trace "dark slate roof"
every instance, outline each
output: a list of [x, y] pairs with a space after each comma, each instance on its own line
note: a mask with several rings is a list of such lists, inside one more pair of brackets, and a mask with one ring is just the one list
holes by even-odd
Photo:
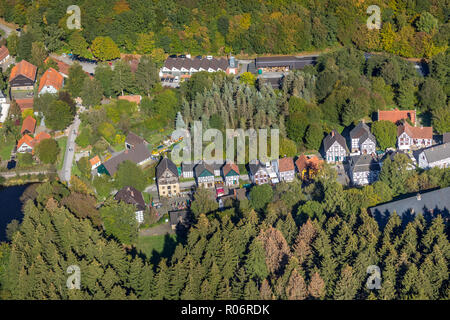
[[[332, 132], [324, 138], [323, 145], [324, 143], [324, 150], [325, 152], [337, 141], [348, 153], [348, 149], [347, 147], [345, 138], [341, 135], [335, 130], [332, 130]], [[332, 134], [334, 131], [334, 137]]]
[[222, 166], [223, 168], [224, 162], [222, 161], [206, 160], [205, 163], [206, 163], [214, 170], [221, 170]]
[[368, 139], [369, 139], [376, 144], [376, 140], [375, 136], [371, 133], [369, 132], [364, 133], [360, 138], [359, 138], [361, 142], [363, 142], [367, 140]]
[[258, 160], [252, 160], [254, 161], [250, 161], [249, 165], [250, 173], [253, 175], [255, 175], [261, 167], [266, 167]]
[[196, 177], [198, 177], [202, 175], [205, 171], [211, 175], [212, 176], [214, 176], [214, 169], [209, 165], [203, 161], [195, 166], [195, 169], [194, 167]]
[[359, 155], [352, 157], [350, 161], [352, 170], [352, 172], [360, 172], [375, 171], [379, 171], [381, 170], [380, 165], [377, 158], [371, 155], [363, 154], [364, 155]]
[[439, 145], [430, 147], [422, 150], [422, 151], [425, 155], [428, 162], [429, 163], [431, 163], [439, 161], [448, 158], [450, 158], [450, 143], [447, 143]]
[[133, 146], [135, 146], [139, 144], [143, 144], [146, 143], [145, 139], [131, 132], [129, 132], [128, 136], [127, 134], [126, 143], [127, 143]]
[[177, 178], [178, 176], [178, 170], [176, 166], [171, 160], [166, 157], [164, 157], [157, 166], [156, 169], [156, 178], [159, 179], [166, 170], [167, 169], [169, 169]]
[[137, 164], [151, 157], [150, 151], [148, 149], [144, 144], [140, 144], [131, 149], [126, 150], [114, 157], [105, 162], [104, 166], [112, 177], [115, 174], [118, 168], [119, 164], [127, 160], [131, 161]]
[[143, 210], [146, 208], [144, 199], [143, 198], [142, 193], [133, 187], [129, 186], [126, 186], [117, 192], [114, 198], [118, 201], [122, 201], [128, 204], [134, 205], [136, 206], [138, 210]]
[[428, 192], [400, 200], [380, 205], [375, 207], [369, 208], [369, 212], [380, 222], [384, 220], [385, 223], [390, 215], [395, 212], [401, 217], [406, 217], [411, 218], [418, 214], [430, 214], [434, 215], [440, 213], [448, 216], [450, 208], [450, 187]]
[[182, 162], [181, 167], [182, 167], [182, 171], [184, 172], [188, 172], [193, 171], [194, 168], [198, 162], [189, 162], [191, 163]]
[[350, 138], [353, 139], [358, 139], [362, 137], [366, 132], [370, 132], [370, 130], [366, 123], [361, 122], [350, 131]]
[[176, 225], [180, 222], [185, 225], [190, 223], [189, 217], [190, 219], [188, 210], [183, 210], [181, 211], [170, 211], [169, 214], [170, 224], [172, 225]]

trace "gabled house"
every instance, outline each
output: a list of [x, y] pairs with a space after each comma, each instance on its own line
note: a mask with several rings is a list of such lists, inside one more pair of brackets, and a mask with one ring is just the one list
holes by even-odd
[[192, 163], [182, 162], [181, 166], [182, 170], [182, 177], [185, 178], [194, 178], [194, 167], [195, 167], [197, 163]]
[[123, 202], [132, 205], [134, 205], [136, 209], [135, 213], [136, 219], [140, 224], [144, 222], [144, 214], [146, 207], [143, 197], [142, 193], [133, 187], [127, 185], [117, 192], [115, 196], [115, 200]]
[[403, 110], [393, 109], [395, 110], [391, 110], [379, 111], [378, 109], [378, 118], [377, 116], [378, 121], [389, 121], [395, 124], [398, 124], [399, 122], [409, 120], [412, 124], [416, 125], [416, 110]]
[[64, 82], [64, 78], [59, 72], [52, 68], [48, 68], [44, 73], [41, 78], [39, 82], [39, 87], [38, 89], [39, 95], [46, 93], [56, 94], [58, 91], [62, 89]]
[[250, 179], [254, 184], [259, 185], [269, 183], [270, 179], [269, 174], [266, 168], [266, 165], [262, 164], [259, 160], [251, 160], [249, 164], [249, 175]]
[[371, 154], [376, 152], [376, 139], [370, 131], [369, 127], [364, 123], [360, 122], [357, 126], [350, 131], [351, 147], [351, 151], [352, 153]]
[[216, 177], [220, 177], [221, 175], [221, 170], [223, 166], [223, 162], [217, 161], [212, 161], [206, 160], [205, 163], [207, 163], [213, 170], [215, 178]]
[[33, 117], [29, 116], [27, 116], [23, 121], [21, 132], [22, 135], [27, 134], [34, 134], [36, 125], [36, 121]]
[[406, 121], [398, 126], [397, 131], [397, 142], [399, 150], [409, 150], [413, 147], [414, 148], [419, 148], [428, 147], [432, 145], [433, 131], [432, 127], [414, 127], [409, 125]]
[[212, 167], [203, 161], [195, 166], [194, 170], [195, 174], [195, 177], [197, 181], [197, 186], [199, 187], [210, 188], [214, 188], [215, 177], [214, 170]]
[[91, 170], [95, 170], [97, 168], [102, 164], [101, 160], [98, 155], [94, 157], [89, 160], [91, 166]]
[[226, 161], [228, 162], [222, 168], [223, 177], [226, 186], [231, 187], [238, 187], [239, 185], [239, 167], [234, 163], [230, 161]]
[[292, 157], [285, 157], [278, 160], [278, 176], [280, 181], [288, 182], [292, 182], [294, 180], [295, 174], [295, 169], [294, 162]]
[[185, 228], [189, 227], [192, 222], [192, 220], [189, 211], [185, 210], [179, 210], [175, 211], [170, 211], [169, 213], [169, 217], [171, 228], [172, 230], [176, 230], [176, 229], [179, 225], [185, 227]]
[[348, 149], [346, 143], [345, 138], [341, 135], [335, 130], [332, 130], [331, 133], [324, 138], [323, 143], [326, 162], [330, 163], [341, 162], [345, 160], [345, 159], [348, 154]]
[[296, 168], [299, 175], [302, 180], [306, 180], [311, 179], [318, 173], [323, 163], [323, 160], [321, 160], [316, 156], [312, 156], [300, 155], [295, 162]]
[[176, 196], [180, 193], [179, 178], [178, 170], [175, 164], [171, 160], [166, 157], [164, 157], [161, 161], [156, 168], [156, 178], [158, 189], [160, 197], [167, 197]]
[[435, 146], [424, 149], [419, 153], [418, 158], [418, 164], [420, 168], [427, 169], [435, 167], [444, 168], [450, 167], [450, 143], [447, 143]]
[[7, 47], [3, 45], [3, 46], [0, 47], [0, 64], [2, 64], [6, 62], [10, 57], [9, 51]]
[[11, 90], [33, 90], [36, 79], [37, 67], [30, 63], [24, 60], [23, 60], [17, 64], [12, 68], [9, 80]]
[[349, 162], [350, 166], [350, 177], [353, 184], [358, 186], [371, 184], [377, 180], [381, 169], [378, 159], [375, 155], [362, 154], [351, 157]]
[[137, 144], [133, 149], [127, 149], [119, 154], [106, 161], [103, 165], [109, 175], [112, 176], [117, 172], [119, 164], [123, 163], [125, 161], [130, 161], [140, 166], [143, 166], [151, 161], [151, 154], [146, 145], [142, 144]]
[[50, 139], [51, 137], [48, 133], [44, 132], [42, 132], [38, 134], [33, 138], [27, 134], [26, 134], [18, 141], [17, 148], [17, 152], [20, 153], [28, 153], [30, 152], [34, 153], [34, 147], [41, 142], [46, 139]]
[[132, 149], [138, 145], [141, 144], [148, 145], [148, 144], [145, 139], [137, 135], [132, 132], [129, 132], [126, 138], [125, 143], [125, 147], [128, 149]]

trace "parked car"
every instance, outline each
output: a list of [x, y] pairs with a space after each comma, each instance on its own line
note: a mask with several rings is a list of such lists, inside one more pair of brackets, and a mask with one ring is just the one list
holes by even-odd
[[182, 58], [186, 58], [186, 55], [182, 54], [184, 55], [180, 55], [177, 57]]

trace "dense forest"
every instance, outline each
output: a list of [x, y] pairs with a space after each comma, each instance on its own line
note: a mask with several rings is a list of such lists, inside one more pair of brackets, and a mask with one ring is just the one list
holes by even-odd
[[[407, 158], [400, 155], [384, 168], [379, 180], [373, 186], [344, 190], [336, 180], [336, 172], [327, 166], [312, 184], [303, 189], [299, 182], [278, 184], [274, 190], [267, 185], [253, 187], [250, 200], [244, 200], [238, 203], [227, 202], [225, 210], [220, 210], [204, 189], [198, 190], [191, 208], [194, 224], [189, 230], [179, 228], [174, 249], [164, 255], [147, 256], [137, 252], [134, 245], [138, 233], [133, 211], [127, 204], [110, 202], [98, 210], [88, 188], [78, 183], [69, 189], [58, 182], [51, 182], [32, 187], [23, 195], [25, 216], [21, 224], [8, 227], [8, 235], [12, 242], [0, 245], [0, 298], [5, 299], [293, 299], [450, 299], [448, 276], [450, 252], [448, 217], [440, 215], [432, 218], [418, 214], [414, 220], [403, 220], [395, 213], [386, 221], [381, 223], [368, 215], [365, 208], [386, 201], [399, 194], [450, 185], [450, 171], [435, 168], [423, 173], [408, 172], [404, 165]], [[380, 290], [370, 291], [366, 285], [368, 275], [365, 271], [370, 264], [380, 266], [382, 281]], [[66, 290], [67, 267], [75, 264], [81, 269], [81, 290]], [[413, 181], [422, 181], [414, 186]]]
[[[369, 5], [378, 5], [381, 9], [382, 29], [370, 31], [365, 24], [369, 16], [366, 12], [368, 6], [367, 2], [352, 0], [277, 0], [259, 1], [235, 0], [230, 1], [214, 0], [193, 1], [189, 0], [101, 0], [93, 2], [86, 0], [61, 0], [51, 1], [5, 0], [0, 3], [0, 16], [9, 22], [28, 27], [19, 44], [14, 36], [7, 42], [11, 52], [17, 50], [19, 57], [25, 58], [27, 50], [31, 49], [31, 42], [42, 42], [50, 52], [59, 51], [71, 52], [83, 57], [110, 60], [118, 57], [120, 52], [125, 53], [151, 54], [156, 60], [163, 61], [165, 53], [220, 54], [230, 53], [239, 54], [286, 54], [338, 46], [353, 46], [366, 51], [383, 51], [406, 57], [431, 57], [447, 48], [450, 37], [448, 2], [436, 0], [374, 0]], [[73, 3], [81, 7], [81, 30], [69, 30], [66, 25], [67, 16], [66, 9]]]

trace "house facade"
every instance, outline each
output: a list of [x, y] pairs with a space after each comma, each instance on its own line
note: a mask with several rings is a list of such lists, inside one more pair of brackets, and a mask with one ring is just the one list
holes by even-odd
[[359, 186], [366, 185], [373, 183], [378, 180], [378, 178], [381, 168], [377, 157], [372, 155], [367, 154], [357, 155], [358, 156], [351, 157], [350, 162], [350, 177], [352, 181], [353, 185]]
[[238, 187], [239, 185], [239, 167], [234, 163], [230, 161], [229, 161], [223, 166], [222, 170], [223, 178], [225, 182], [225, 185], [229, 187]]
[[166, 157], [164, 157], [161, 161], [156, 168], [156, 179], [159, 193], [160, 197], [169, 197], [176, 196], [180, 193], [179, 180], [178, 170], [175, 165], [171, 160]]
[[188, 57], [184, 58], [177, 57], [175, 58], [169, 58], [165, 61], [164, 65], [160, 70], [159, 77], [175, 77], [188, 78], [195, 73], [203, 71], [210, 72], [215, 72], [222, 71], [228, 73], [236, 72], [237, 68], [235, 66], [231, 67], [229, 61], [226, 59], [216, 59], [212, 57], [204, 58], [196, 58], [192, 59]]
[[62, 89], [64, 82], [64, 78], [59, 72], [52, 68], [48, 68], [44, 73], [41, 78], [39, 82], [39, 90], [38, 88], [39, 95], [41, 95], [45, 93], [55, 94], [60, 90]]
[[194, 168], [196, 164], [194, 163], [188, 163], [184, 162], [181, 164], [182, 172], [182, 177], [185, 178], [194, 178]]
[[270, 179], [269, 174], [267, 171], [266, 166], [262, 164], [259, 160], [251, 160], [249, 164], [249, 175], [250, 179], [254, 184], [258, 185], [265, 184], [269, 183]]
[[344, 161], [348, 153], [348, 149], [346, 143], [345, 138], [341, 135], [335, 130], [332, 130], [330, 134], [324, 139], [323, 144], [324, 146], [325, 158], [328, 163], [333, 163], [340, 162]]
[[369, 127], [365, 123], [361, 122], [354, 128], [350, 131], [351, 147], [351, 152], [354, 153], [367, 154], [371, 154], [376, 152], [376, 141], [375, 137], [371, 133]]
[[37, 67], [26, 61], [23, 60], [17, 64], [12, 68], [9, 80], [10, 86], [12, 91], [21, 90], [33, 90], [36, 79]]
[[435, 167], [446, 168], [450, 167], [450, 143], [447, 143], [425, 149], [419, 153], [418, 160], [418, 164], [420, 168], [427, 169]]
[[7, 47], [3, 45], [3, 46], [0, 47], [0, 64], [2, 64], [6, 62], [10, 57], [9, 51]]
[[200, 189], [200, 187], [211, 189], [209, 188], [214, 188], [215, 177], [214, 170], [212, 167], [203, 161], [195, 166], [194, 170], [197, 183], [197, 185]]
[[124, 202], [131, 205], [134, 205], [136, 209], [135, 213], [136, 219], [140, 224], [144, 222], [144, 214], [146, 207], [146, 205], [141, 192], [134, 188], [135, 187], [127, 186], [117, 192], [115, 196], [115, 200]]
[[278, 160], [278, 176], [280, 181], [285, 182], [291, 182], [294, 180], [295, 174], [295, 169], [294, 162], [292, 157], [285, 157]]
[[400, 150], [409, 150], [412, 148], [423, 148], [431, 146], [433, 137], [433, 131], [432, 127], [414, 127], [410, 125], [406, 122], [399, 125], [397, 129], [397, 145]]

